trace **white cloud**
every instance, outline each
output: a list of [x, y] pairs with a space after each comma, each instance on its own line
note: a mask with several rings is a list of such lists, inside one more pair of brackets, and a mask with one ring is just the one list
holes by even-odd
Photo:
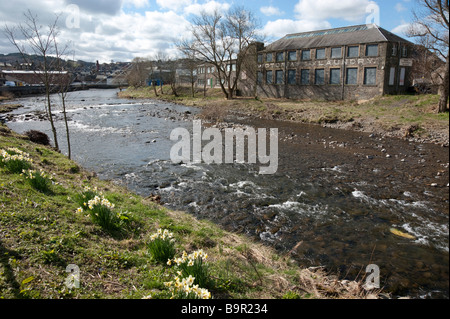
[[271, 6], [264, 6], [266, 7], [261, 7], [260, 10], [264, 15], [269, 16], [277, 16], [285, 14], [279, 8]]
[[144, 8], [150, 6], [149, 1], [150, 0], [124, 0], [124, 6], [128, 5], [133, 6], [136, 8]]
[[391, 30], [392, 33], [401, 35], [405, 35], [408, 29], [409, 27], [410, 29], [410, 25], [409, 23], [405, 23], [398, 26]]
[[185, 15], [186, 14], [200, 15], [203, 11], [204, 12], [211, 14], [215, 12], [217, 10], [220, 12], [225, 12], [229, 10], [231, 6], [230, 4], [226, 3], [220, 3], [213, 0], [205, 3], [204, 4], [194, 3], [184, 8]]
[[327, 21], [307, 20], [296, 20], [284, 19], [280, 19], [275, 21], [269, 21], [261, 31], [262, 34], [266, 36], [270, 39], [277, 39], [283, 37], [287, 34], [297, 33], [331, 28], [331, 24]]
[[355, 22], [355, 21], [364, 20], [367, 14], [366, 9], [370, 5], [375, 3], [373, 1], [365, 0], [341, 0], [337, 1], [321, 0], [300, 0], [296, 5], [294, 11], [298, 19], [309, 20], [323, 20], [332, 19], [332, 18]]
[[[65, 22], [71, 13], [66, 10], [67, 6], [67, 0], [44, 0], [37, 2], [32, 2], [24, 0], [0, 1], [0, 21], [12, 27], [23, 20], [23, 12], [28, 8], [37, 15], [40, 23], [45, 26], [54, 21], [56, 13], [62, 13], [59, 20], [60, 32], [59, 40], [61, 44], [71, 41], [70, 52], [71, 59], [73, 50], [77, 60], [108, 62], [112, 60], [119, 61], [130, 61], [136, 56], [144, 57], [153, 55], [160, 51], [173, 55], [177, 53], [174, 43], [182, 37], [187, 38], [190, 24], [182, 14], [171, 11], [147, 11], [143, 13], [126, 13], [123, 9], [131, 6], [145, 8], [148, 2], [143, 0], [125, 0], [118, 12], [113, 14], [117, 9], [99, 9], [95, 12], [96, 5], [91, 6], [86, 2], [77, 1], [84, 6], [79, 8], [79, 26], [72, 27]], [[7, 40], [0, 36], [0, 53], [12, 53], [18, 51]]]
[[191, 5], [193, 2], [193, 0], [156, 0], [157, 4], [162, 8], [171, 10], [176, 11], [178, 11], [184, 7]]

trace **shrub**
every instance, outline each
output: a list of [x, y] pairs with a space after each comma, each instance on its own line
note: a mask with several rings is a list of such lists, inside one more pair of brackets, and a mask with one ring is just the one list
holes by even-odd
[[44, 133], [39, 131], [33, 130], [31, 130], [24, 133], [32, 142], [43, 145], [50, 145], [50, 140], [47, 134]]
[[171, 299], [211, 299], [211, 293], [207, 289], [201, 288], [197, 285], [194, 285], [195, 279], [194, 277], [190, 276], [186, 278], [181, 278], [182, 274], [180, 270], [177, 277], [175, 277], [175, 281], [167, 282], [165, 284], [166, 288], [167, 286], [172, 294]]
[[78, 194], [74, 196], [74, 199], [77, 204], [82, 207], [87, 207], [87, 203], [91, 200], [95, 198], [95, 196], [99, 195], [103, 195], [100, 193], [99, 194], [97, 188], [92, 189], [88, 186], [86, 186], [81, 194]]
[[88, 200], [88, 203], [84, 202], [82, 207], [78, 208], [78, 212], [82, 212], [86, 209], [92, 221], [100, 226], [105, 230], [110, 232], [122, 230], [122, 226], [128, 223], [129, 219], [128, 213], [118, 213], [114, 212], [115, 205], [111, 203], [105, 198], [102, 195], [101, 197], [96, 195], [93, 199]]
[[167, 261], [172, 259], [175, 255], [176, 251], [175, 250], [175, 241], [173, 238], [173, 234], [166, 230], [158, 229], [157, 233], [153, 234], [150, 239], [148, 246], [150, 254], [153, 260], [162, 263], [167, 263]]
[[45, 174], [46, 173], [42, 170], [39, 171], [41, 172], [37, 172], [33, 170], [30, 170], [26, 171], [24, 169], [21, 175], [24, 176], [32, 187], [40, 192], [45, 193], [49, 193], [51, 192], [50, 187], [52, 184], [52, 177]]
[[0, 166], [5, 168], [12, 173], [17, 174], [21, 173], [25, 170], [29, 170], [31, 167], [32, 160], [30, 157], [30, 155], [16, 148], [9, 148], [6, 150], [0, 150]]
[[168, 266], [172, 264], [172, 262], [176, 263], [181, 272], [182, 277], [187, 277], [191, 276], [195, 278], [195, 284], [204, 287], [210, 287], [211, 281], [209, 275], [209, 268], [207, 262], [208, 255], [202, 250], [199, 250], [189, 255], [184, 251], [181, 258], [176, 258], [167, 262]]

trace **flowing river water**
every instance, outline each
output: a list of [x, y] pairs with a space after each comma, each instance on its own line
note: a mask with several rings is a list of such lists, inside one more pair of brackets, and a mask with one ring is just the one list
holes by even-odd
[[[185, 128], [191, 131], [198, 109], [163, 102], [117, 99], [117, 90], [90, 90], [69, 93], [68, 102], [73, 158], [82, 166], [97, 173], [100, 178], [115, 180], [141, 195], [159, 194], [165, 207], [186, 211], [198, 217], [214, 221], [228, 230], [241, 232], [274, 247], [283, 253], [288, 253], [303, 266], [325, 266], [327, 270], [347, 279], [361, 279], [367, 265], [376, 263], [380, 270], [381, 287], [396, 296], [408, 295], [414, 298], [449, 298], [449, 149], [441, 146], [386, 138], [358, 132], [330, 129], [318, 126], [234, 116], [225, 124], [231, 127], [237, 125], [258, 128], [279, 128], [279, 165], [277, 173], [272, 175], [258, 175], [260, 164], [174, 164], [170, 159], [170, 151], [175, 142], [170, 140], [170, 132], [176, 128]], [[7, 125], [16, 132], [22, 133], [33, 128], [52, 135], [44, 113], [44, 97], [29, 97], [17, 100], [25, 106], [5, 116]], [[66, 152], [64, 123], [58, 119], [57, 125], [61, 150]], [[394, 235], [392, 228], [413, 236], [415, 239]], [[57, 95], [52, 98], [59, 104]], [[58, 113], [57, 118], [62, 120], [62, 114]]]

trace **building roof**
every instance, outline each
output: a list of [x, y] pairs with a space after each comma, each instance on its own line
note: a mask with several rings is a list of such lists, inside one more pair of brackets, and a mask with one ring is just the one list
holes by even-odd
[[374, 24], [368, 25], [361, 25], [308, 32], [292, 34], [287, 35], [281, 39], [269, 45], [264, 51], [273, 51], [308, 48], [314, 48], [336, 46], [350, 45], [364, 43], [397, 42], [410, 43], [410, 42]]

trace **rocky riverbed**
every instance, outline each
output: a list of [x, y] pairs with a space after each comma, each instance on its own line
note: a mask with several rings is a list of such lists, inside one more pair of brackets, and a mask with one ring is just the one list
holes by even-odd
[[[69, 116], [73, 142], [72, 151], [75, 160], [85, 167], [98, 173], [100, 177], [114, 180], [145, 196], [157, 196], [166, 207], [188, 212], [200, 218], [212, 220], [227, 229], [244, 233], [294, 257], [298, 263], [307, 267], [320, 265], [344, 279], [352, 280], [358, 277], [368, 264], [377, 264], [380, 268], [382, 286], [392, 294], [426, 298], [448, 297], [449, 154], [446, 146], [407, 139], [391, 138], [382, 133], [329, 128], [311, 124], [302, 124], [244, 112], [228, 111], [219, 123], [212, 117], [206, 118], [200, 109], [161, 101], [117, 99], [114, 94], [101, 91], [71, 93]], [[257, 175], [259, 165], [241, 164], [216, 165], [172, 163], [169, 157], [172, 142], [169, 137], [172, 130], [181, 127], [192, 131], [192, 120], [202, 117], [205, 126], [230, 127], [279, 128], [279, 166], [276, 174], [268, 176]], [[50, 132], [40, 100], [25, 99], [20, 101], [25, 107], [7, 114], [8, 126], [18, 132], [34, 129]], [[63, 136], [63, 124], [58, 120], [58, 128]]]

